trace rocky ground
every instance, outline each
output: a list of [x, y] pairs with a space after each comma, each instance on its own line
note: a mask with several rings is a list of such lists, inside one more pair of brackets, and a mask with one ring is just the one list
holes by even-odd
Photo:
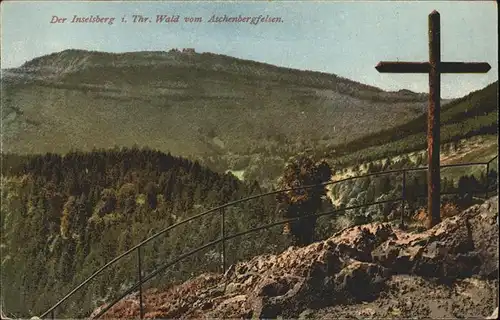
[[[302, 248], [292, 247], [277, 255], [265, 255], [231, 266], [225, 274], [205, 274], [179, 285], [163, 290], [156, 289], [145, 292], [143, 300], [146, 318], [315, 318], [319, 319], [346, 318], [482, 318], [489, 317], [498, 305], [498, 197], [494, 197], [483, 204], [474, 206], [455, 216], [446, 219], [434, 228], [420, 233], [404, 231], [385, 223], [375, 223], [346, 229], [325, 240]], [[136, 295], [131, 295], [113, 307], [105, 314], [104, 318], [130, 318], [139, 316], [138, 299]]]
[[387, 289], [381, 293], [376, 300], [369, 302], [363, 302], [351, 305], [339, 305], [318, 310], [305, 310], [300, 317], [322, 319], [362, 319], [373, 318], [377, 319], [426, 318], [440, 319], [463, 318], [476, 318], [483, 319], [491, 314], [496, 304], [498, 281], [481, 280], [472, 278], [457, 281], [451, 285], [441, 284], [434, 281], [430, 281], [418, 276], [395, 275], [387, 283]]

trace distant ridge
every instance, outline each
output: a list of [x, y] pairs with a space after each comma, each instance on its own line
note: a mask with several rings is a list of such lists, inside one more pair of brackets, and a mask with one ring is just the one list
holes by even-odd
[[[136, 65], [148, 65], [155, 63], [162, 65], [178, 65], [203, 63], [197, 66], [206, 69], [219, 70], [223, 68], [229, 72], [246, 72], [259, 76], [262, 72], [274, 75], [290, 73], [296, 76], [317, 78], [315, 85], [325, 87], [336, 81], [342, 90], [342, 85], [356, 85], [358, 90], [368, 91], [372, 93], [397, 97], [399, 93], [422, 99], [422, 94], [416, 93], [409, 90], [401, 90], [397, 92], [384, 91], [376, 87], [364, 84], [328, 73], [308, 70], [302, 70], [272, 65], [272, 64], [206, 52], [202, 53], [187, 54], [171, 50], [167, 51], [145, 51], [114, 53], [76, 49], [69, 49], [38, 57], [24, 63], [21, 67], [7, 70], [14, 73], [21, 71], [32, 73], [41, 73], [51, 70], [55, 73], [63, 71], [68, 72], [76, 71], [76, 68], [94, 67], [110, 63], [117, 66]], [[296, 81], [301, 79], [292, 79]]]

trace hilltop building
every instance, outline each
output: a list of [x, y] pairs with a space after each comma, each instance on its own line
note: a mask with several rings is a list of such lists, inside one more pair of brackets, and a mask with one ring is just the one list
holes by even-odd
[[173, 48], [168, 51], [168, 52], [172, 53], [173, 52], [177, 53], [192, 54], [196, 53], [195, 48], [182, 48], [182, 51], [176, 48]]

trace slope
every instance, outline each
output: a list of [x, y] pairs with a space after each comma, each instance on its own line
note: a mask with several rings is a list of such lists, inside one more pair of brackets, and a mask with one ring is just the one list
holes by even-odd
[[[498, 221], [498, 198], [494, 197], [443, 221], [431, 229], [420, 233], [401, 230], [387, 223], [374, 223], [345, 229], [324, 240], [305, 247], [290, 247], [281, 253], [256, 256], [249, 260], [236, 263], [224, 274], [203, 274], [180, 285], [149, 290], [143, 295], [145, 318], [196, 318], [200, 319], [223, 318], [298, 318], [304, 316], [326, 319], [333, 318], [438, 318], [487, 317], [498, 306], [495, 297], [498, 287]], [[130, 318], [139, 316], [138, 296], [134, 294], [121, 301], [104, 314], [104, 318]], [[93, 317], [103, 310], [104, 305], [94, 311]]]
[[[441, 143], [457, 142], [462, 139], [466, 139], [476, 135], [498, 135], [498, 80], [482, 89], [450, 102], [442, 107], [441, 116]], [[382, 158], [395, 156], [414, 151], [425, 149], [427, 145], [426, 137], [427, 123], [427, 114], [423, 114], [403, 124], [377, 132], [338, 146], [330, 156], [336, 158], [339, 163], [360, 163]]]
[[[244, 184], [231, 175], [219, 174], [186, 159], [147, 149], [122, 149], [88, 152], [71, 152], [63, 156], [55, 154], [22, 156], [2, 155], [3, 165], [0, 221], [2, 257], [1, 264], [1, 298], [3, 311], [18, 318], [42, 312], [112, 258], [161, 229], [215, 206], [254, 192], [260, 193], [258, 184]], [[216, 223], [220, 220], [215, 216], [206, 216], [199, 224], [189, 224], [174, 230], [143, 250], [145, 273], [160, 262], [177, 255], [189, 244], [195, 246], [219, 233]], [[102, 300], [107, 300], [123, 286], [123, 278], [130, 279], [135, 272], [135, 256], [130, 256], [108, 269], [98, 279], [76, 295], [74, 300], [58, 309], [58, 317], [64, 317], [64, 310], [70, 310], [68, 316], [76, 317], [93, 308]], [[246, 210], [246, 224], [258, 219], [261, 208], [256, 207], [254, 216], [251, 210]], [[207, 267], [219, 266], [217, 262], [204, 261]], [[171, 278], [186, 276], [179, 273]]]
[[229, 154], [261, 154], [280, 147], [290, 154], [319, 139], [327, 140], [329, 144], [344, 142], [374, 132], [388, 125], [402, 124], [423, 112], [427, 96], [406, 91], [388, 92], [329, 74], [291, 69], [209, 53], [153, 52], [138, 52], [118, 54], [75, 50], [68, 50], [30, 60], [19, 68], [6, 70], [2, 78], [5, 151], [22, 153], [65, 152], [71, 149], [87, 150], [117, 146], [146, 146], [184, 156], [195, 156]]

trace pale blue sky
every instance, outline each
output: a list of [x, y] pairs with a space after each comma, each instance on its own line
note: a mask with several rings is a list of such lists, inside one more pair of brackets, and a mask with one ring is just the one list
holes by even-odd
[[[324, 1], [292, 2], [276, 1], [246, 2], [175, 2], [169, 1], [147, 2], [111, 2], [45, 1], [31, 2], [11, 1], [2, 3], [1, 25], [2, 39], [1, 68], [16, 67], [37, 56], [72, 48], [116, 52], [155, 50], [168, 50], [173, 47], [194, 47], [199, 52], [212, 52], [294, 68], [328, 72], [387, 90], [409, 89], [420, 92], [428, 91], [428, 79], [426, 75], [379, 74], [373, 67], [381, 60], [427, 61], [428, 57], [427, 16], [434, 8], [441, 13], [442, 47], [442, 61], [487, 61], [493, 66], [488, 74], [443, 75], [442, 80], [442, 97], [456, 97], [481, 88], [498, 79], [497, 5], [495, 1], [474, 2], [396, 1], [372, 1], [342, 2]], [[244, 15], [251, 16], [266, 15], [282, 17], [284, 23], [251, 25], [246, 23], [155, 24], [131, 24], [131, 14], [140, 14], [154, 18], [159, 14], [177, 14], [181, 16], [201, 16], [206, 22], [213, 15]], [[75, 14], [79, 16], [97, 15], [116, 18], [114, 24], [49, 24], [53, 15], [70, 18]], [[128, 16], [129, 24], [119, 23], [122, 16]]]

